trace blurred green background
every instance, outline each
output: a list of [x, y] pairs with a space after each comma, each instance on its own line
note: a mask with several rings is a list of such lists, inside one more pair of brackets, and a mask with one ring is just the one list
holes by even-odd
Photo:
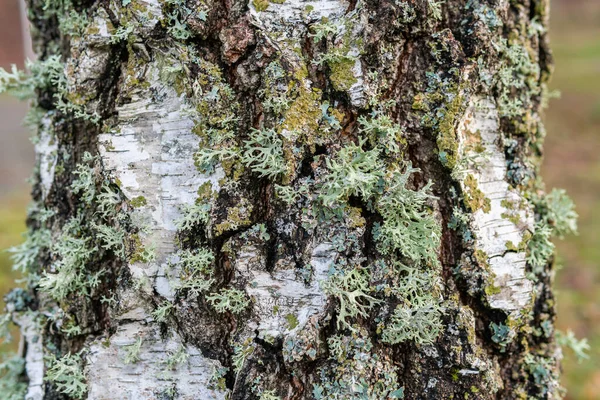
[[542, 171], [547, 188], [561, 187], [566, 189], [575, 202], [579, 216], [579, 235], [557, 242], [559, 261], [564, 266], [558, 274], [556, 282], [558, 311], [558, 327], [564, 331], [570, 327], [578, 337], [587, 337], [591, 346], [590, 359], [579, 364], [567, 349], [563, 365], [563, 385], [567, 387], [569, 399], [600, 399], [600, 64], [600, 0], [552, 0], [550, 37], [555, 59], [555, 72], [550, 86], [561, 91], [561, 98], [552, 101], [546, 116], [547, 135], [545, 149], [545, 160]]
[[[546, 114], [546, 157], [542, 172], [548, 188], [564, 187], [575, 201], [580, 218], [580, 234], [557, 243], [560, 264], [564, 266], [557, 275], [558, 328], [564, 331], [571, 328], [578, 337], [587, 337], [592, 348], [589, 360], [579, 364], [567, 349], [563, 365], [563, 384], [568, 390], [568, 399], [600, 399], [600, 158], [600, 0], [552, 0], [551, 39], [556, 68], [550, 88], [562, 91], [561, 99], [553, 100]], [[20, 243], [29, 197], [29, 188], [25, 181], [32, 171], [34, 156], [28, 133], [19, 125], [26, 111], [26, 105], [0, 94], [0, 250]], [[18, 0], [2, 0], [0, 6], [0, 66], [7, 67], [11, 63], [22, 64], [23, 52], [21, 45], [23, 35], [13, 12], [18, 12]], [[11, 270], [8, 253], [0, 252], [0, 293], [4, 294], [12, 286], [15, 275]]]

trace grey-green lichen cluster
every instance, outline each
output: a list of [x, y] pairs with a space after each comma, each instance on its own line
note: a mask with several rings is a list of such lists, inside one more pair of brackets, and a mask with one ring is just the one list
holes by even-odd
[[[174, 379], [153, 395], [176, 399], [185, 388], [178, 368], [188, 365], [192, 346], [217, 365], [202, 387], [216, 396], [271, 400], [293, 395], [305, 399], [460, 398], [557, 398], [560, 394], [553, 323], [552, 273], [553, 237], [576, 231], [574, 206], [562, 190], [545, 194], [537, 172], [544, 133], [539, 114], [547, 92], [546, 3], [461, 1], [402, 1], [373, 4], [323, 0], [306, 7], [293, 0], [223, 4], [211, 1], [114, 1], [86, 7], [68, 0], [31, 1], [31, 16], [42, 57], [25, 72], [0, 70], [0, 90], [35, 99], [29, 122], [39, 130], [37, 141], [41, 158], [26, 242], [14, 251], [15, 267], [27, 273], [28, 291], [13, 291], [9, 303], [14, 321], [30, 316], [40, 331], [47, 362], [41, 367], [48, 392], [82, 399], [88, 391], [83, 367], [90, 341], [102, 342], [112, 351], [114, 332], [128, 323], [132, 295], [150, 311], [143, 323], [157, 327], [163, 341], [181, 338], [164, 358], [148, 361], [149, 336], [134, 337], [118, 350], [120, 362], [129, 368], [156, 362]], [[509, 284], [500, 282], [476, 221], [495, 216], [500, 203], [500, 219], [518, 231], [518, 240], [502, 242], [502, 252], [525, 257], [531, 292], [525, 290], [526, 305], [515, 309], [493, 303]], [[193, 197], [184, 201], [172, 175], [152, 170], [132, 185], [130, 164], [140, 169], [153, 141], [163, 140], [155, 160], [177, 163], [182, 148], [165, 139], [169, 129], [178, 129], [178, 140], [191, 132], [197, 145], [190, 157]], [[485, 164], [499, 155], [506, 166], [507, 199], [494, 199], [485, 180]], [[4, 392], [19, 397], [27, 388], [21, 358], [0, 365]], [[490, 129], [475, 100], [484, 98], [498, 114], [497, 140], [490, 144], [489, 132], [469, 131], [471, 119], [482, 119], [482, 131]], [[583, 355], [586, 344], [566, 335], [561, 341]], [[165, 192], [181, 203], [173, 220]], [[124, 151], [141, 158], [127, 163], [114, 155]], [[161, 181], [150, 190], [134, 191], [158, 176]], [[162, 136], [142, 136], [157, 126]], [[144, 274], [160, 263], [153, 276]], [[97, 135], [112, 140], [98, 144]], [[160, 214], [160, 224], [147, 222]], [[175, 107], [158, 116], [162, 107]]]

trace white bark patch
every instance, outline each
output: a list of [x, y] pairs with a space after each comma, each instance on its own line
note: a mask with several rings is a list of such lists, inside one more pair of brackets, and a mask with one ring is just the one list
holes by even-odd
[[[363, 108], [366, 103], [364, 75], [362, 64], [360, 58], [360, 49], [355, 44], [354, 38], [359, 38], [363, 33], [365, 24], [360, 15], [353, 14], [350, 22], [349, 17], [345, 17], [350, 5], [346, 0], [321, 0], [315, 1], [287, 0], [281, 4], [269, 2], [266, 11], [257, 11], [254, 5], [254, 1], [249, 1], [249, 8], [255, 24], [265, 32], [273, 43], [281, 52], [284, 58], [288, 58], [292, 66], [296, 65], [298, 56], [293, 50], [301, 51], [300, 44], [296, 38], [306, 36], [309, 24], [321, 22], [326, 19], [335, 23], [339, 31], [335, 38], [338, 43], [349, 39], [352, 43], [347, 55], [356, 58], [354, 65], [350, 71], [356, 80], [347, 91], [353, 106]], [[350, 39], [346, 37], [345, 32], [348, 27], [352, 30]]]
[[108, 15], [104, 9], [99, 8], [97, 14], [94, 18], [92, 24], [96, 28], [96, 32], [87, 36], [96, 42], [102, 42], [107, 43], [111, 36], [109, 30]]
[[314, 1], [298, 0], [286, 0], [282, 4], [272, 3], [270, 2], [267, 9], [263, 11], [257, 11], [252, 0], [249, 3], [249, 8], [252, 15], [259, 25], [261, 25], [268, 31], [272, 32], [289, 33], [292, 29], [296, 29], [300, 27], [305, 27], [306, 20], [313, 21], [321, 21], [324, 17], [331, 20], [335, 20], [341, 18], [350, 5], [347, 1], [339, 0], [318, 0]]
[[359, 108], [363, 108], [366, 104], [365, 89], [364, 79], [362, 65], [360, 58], [358, 58], [360, 54], [358, 48], [353, 47], [350, 55], [357, 57], [355, 64], [352, 70], [354, 78], [357, 80], [348, 90], [348, 92], [352, 105]]
[[27, 376], [29, 380], [27, 392], [25, 398], [28, 400], [41, 400], [44, 396], [44, 380], [43, 339], [39, 328], [35, 320], [36, 313], [13, 313], [13, 321], [20, 326], [20, 330], [22, 335], [21, 339], [26, 346], [25, 361], [25, 367]]
[[181, 215], [180, 208], [184, 205], [191, 204], [196, 200], [198, 187], [207, 182], [211, 182], [214, 190], [219, 190], [218, 181], [225, 175], [220, 167], [211, 175], [200, 174], [194, 164], [193, 155], [199, 148], [199, 139], [192, 131], [194, 124], [192, 117], [195, 111], [182, 96], [177, 95], [175, 90], [158, 81], [158, 68], [156, 64], [150, 64], [146, 72], [146, 78], [151, 84], [152, 97], [147, 96], [147, 92], [133, 93], [131, 103], [117, 107], [120, 132], [106, 133], [99, 136], [101, 154], [106, 166], [118, 180], [122, 191], [129, 200], [144, 199], [146, 204], [137, 208], [138, 219], [147, 221], [149, 226], [142, 227], [151, 233], [142, 236], [142, 241], [145, 246], [156, 246], [156, 265], [137, 263], [129, 266], [133, 275], [138, 277], [144, 275], [157, 278], [156, 287], [160, 294], [168, 298], [172, 298], [173, 290], [163, 271], [168, 267], [168, 256], [175, 251], [174, 238], [176, 229], [175, 222]]
[[53, 134], [49, 118], [44, 118], [42, 121], [42, 126], [39, 132], [39, 136], [35, 145], [35, 150], [39, 166], [40, 186], [42, 193], [42, 197], [45, 199], [51, 188], [54, 180], [54, 176], [57, 159], [58, 143]]
[[[181, 215], [180, 207], [195, 202], [198, 188], [209, 181], [215, 191], [219, 189], [218, 182], [225, 175], [220, 167], [211, 175], [200, 174], [194, 165], [193, 154], [199, 149], [199, 139], [193, 132], [195, 109], [171, 87], [159, 81], [159, 66], [155, 63], [150, 63], [144, 73], [146, 81], [150, 83], [150, 89], [134, 88], [129, 94], [131, 102], [117, 107], [119, 130], [99, 135], [100, 153], [106, 169], [111, 172], [126, 197], [138, 205], [132, 213], [132, 220], [140, 229], [140, 239], [146, 248], [155, 248], [156, 261], [148, 263], [137, 262], [128, 266], [134, 278], [150, 278], [154, 288], [162, 296], [172, 299], [174, 282], [167, 278], [165, 272], [175, 252], [176, 221]], [[218, 362], [203, 357], [198, 349], [187, 345], [185, 350], [190, 356], [187, 362], [172, 370], [165, 368], [165, 362], [181, 345], [181, 340], [177, 337], [162, 342], [158, 329], [146, 312], [142, 296], [129, 289], [120, 292], [122, 314], [114, 317], [120, 323], [117, 333], [111, 337], [109, 346], [99, 340], [91, 344], [87, 365], [89, 388], [89, 399], [148, 399], [161, 398], [160, 393], [175, 387], [180, 399], [225, 399], [225, 394], [208, 389], [209, 380]], [[140, 361], [133, 364], [124, 364], [125, 347], [134, 343], [138, 337], [144, 338], [139, 354]], [[152, 288], [145, 286], [139, 289], [152, 294]]]
[[[210, 379], [215, 369], [221, 367], [220, 362], [205, 358], [196, 347], [185, 345], [185, 353], [189, 355], [188, 359], [170, 369], [167, 366], [168, 360], [181, 349], [182, 343], [180, 337], [174, 336], [167, 340], [162, 340], [158, 329], [145, 326], [139, 323], [132, 323], [118, 327], [118, 331], [110, 339], [110, 346], [105, 346], [100, 339], [89, 346], [86, 371], [89, 384], [88, 400], [137, 399], [157, 399], [170, 390], [176, 389], [177, 398], [182, 400], [211, 399], [226, 399], [226, 392], [210, 389]], [[128, 364], [124, 362], [129, 346], [134, 345], [139, 338], [143, 338], [138, 362]]]
[[155, 28], [156, 24], [163, 18], [163, 15], [161, 3], [157, 0], [138, 0], [136, 3], [140, 5], [136, 8], [134, 8], [134, 12], [137, 17], [138, 25], [136, 27], [137, 31], [146, 34], [150, 33], [151, 30]]
[[272, 337], [276, 338], [294, 332], [302, 330], [312, 316], [323, 312], [328, 297], [320, 288], [319, 283], [327, 278], [328, 269], [333, 263], [337, 255], [330, 243], [322, 243], [315, 247], [312, 253], [310, 264], [313, 270], [313, 276], [310, 283], [306, 284], [298, 277], [295, 269], [277, 270], [271, 273], [257, 268], [261, 265], [250, 262], [256, 253], [251, 251], [240, 253], [240, 257], [236, 261], [236, 270], [249, 279], [249, 283], [246, 287], [246, 291], [254, 300], [253, 308], [257, 318], [249, 324], [253, 331], [258, 328], [260, 338]]
[[[487, 213], [480, 209], [473, 214], [471, 225], [475, 238], [475, 247], [487, 254], [489, 266], [494, 276], [494, 285], [500, 293], [487, 296], [491, 307], [503, 310], [509, 313], [516, 314], [530, 304], [532, 299], [532, 284], [525, 276], [526, 260], [526, 251], [507, 251], [507, 242], [517, 246], [522, 242], [526, 229], [533, 230], [533, 213], [527, 202], [517, 191], [510, 187], [506, 180], [507, 168], [499, 130], [499, 117], [495, 103], [489, 99], [474, 99], [470, 105], [458, 129], [459, 151], [463, 157], [474, 159], [463, 174], [471, 174], [476, 178], [478, 187], [490, 201], [491, 210]], [[468, 143], [478, 140], [477, 135], [481, 136], [481, 146], [485, 149], [483, 158]], [[506, 217], [510, 214], [519, 220], [518, 226]], [[508, 202], [519, 206], [510, 209], [505, 206]], [[468, 190], [463, 180], [461, 183], [463, 190]]]

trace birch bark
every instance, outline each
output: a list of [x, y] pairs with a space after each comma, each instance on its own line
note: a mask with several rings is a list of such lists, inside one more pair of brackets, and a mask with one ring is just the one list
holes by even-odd
[[[27, 248], [34, 255], [25, 263], [30, 277], [26, 305], [12, 305], [13, 320], [23, 328], [28, 398], [149, 399], [472, 399], [561, 398], [558, 378], [560, 351], [554, 341], [551, 253], [533, 262], [539, 244], [550, 207], [538, 174], [544, 133], [540, 115], [552, 62], [547, 44], [548, 0], [376, 0], [250, 0], [29, 0], [29, 11], [40, 70], [32, 69], [38, 158]], [[78, 381], [72, 374], [54, 371], [78, 353], [85, 389], [68, 392]]]

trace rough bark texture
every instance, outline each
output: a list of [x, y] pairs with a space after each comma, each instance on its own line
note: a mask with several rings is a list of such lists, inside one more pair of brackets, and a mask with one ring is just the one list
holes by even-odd
[[558, 375], [560, 351], [554, 342], [550, 231], [562, 236], [575, 224], [556, 210], [562, 194], [546, 196], [537, 175], [544, 133], [540, 117], [552, 62], [546, 39], [548, 0], [371, 0], [367, 1], [233, 0], [29, 0], [35, 47], [40, 58], [28, 85], [35, 91], [33, 123], [38, 130], [36, 146], [38, 156], [28, 241], [17, 256], [29, 275], [29, 290], [11, 293], [13, 320], [23, 328], [27, 398], [152, 399], [463, 399], [560, 398]]

